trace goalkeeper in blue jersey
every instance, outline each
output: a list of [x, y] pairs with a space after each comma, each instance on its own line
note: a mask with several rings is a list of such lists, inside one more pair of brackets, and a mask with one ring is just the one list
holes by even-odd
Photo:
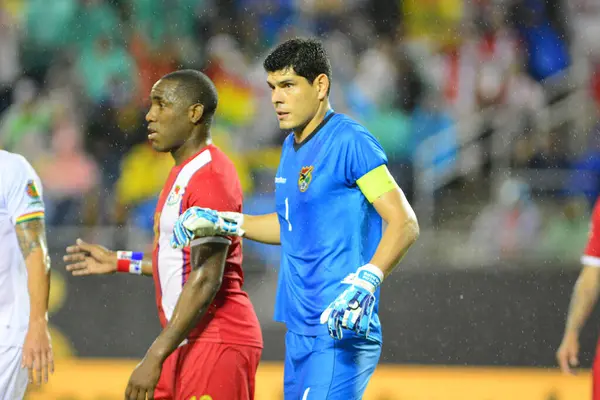
[[194, 208], [187, 210], [176, 223], [172, 243], [176, 247], [186, 246], [195, 236], [238, 235], [263, 243], [282, 245], [281, 264], [275, 306], [275, 319], [287, 325], [284, 386], [285, 400], [360, 399], [381, 355], [382, 335], [378, 312], [379, 287], [419, 236], [419, 228], [414, 212], [388, 170], [386, 156], [377, 140], [362, 126], [350, 118], [333, 110], [328, 99], [331, 81], [330, 63], [321, 43], [315, 40], [297, 38], [285, 42], [274, 49], [264, 61], [268, 84], [272, 91], [272, 100], [281, 129], [292, 131], [283, 143], [281, 159], [275, 179], [276, 213], [256, 216]]

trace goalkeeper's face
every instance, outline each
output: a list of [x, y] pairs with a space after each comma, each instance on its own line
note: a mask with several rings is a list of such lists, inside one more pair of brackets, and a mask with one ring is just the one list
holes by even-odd
[[314, 118], [318, 111], [322, 95], [322, 91], [316, 79], [312, 84], [305, 78], [296, 74], [292, 67], [282, 70], [268, 73], [267, 83], [271, 89], [272, 102], [276, 111], [280, 129], [287, 130], [295, 130], [302, 129]]
[[175, 150], [182, 146], [189, 138], [191, 134], [193, 126], [187, 117], [188, 109], [184, 104], [177, 90], [177, 82], [166, 80], [159, 80], [152, 89], [151, 94], [151, 106], [146, 116], [148, 124], [148, 138], [152, 146], [156, 151], [163, 152], [170, 152]]

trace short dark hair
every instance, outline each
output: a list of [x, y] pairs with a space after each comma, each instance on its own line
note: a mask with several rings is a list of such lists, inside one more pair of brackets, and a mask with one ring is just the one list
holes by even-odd
[[218, 103], [218, 94], [215, 86], [211, 79], [203, 73], [199, 71], [190, 69], [185, 69], [172, 72], [162, 77], [161, 80], [177, 81], [177, 92], [181, 91], [182, 98], [190, 105], [198, 103], [204, 105], [204, 113], [201, 122], [210, 121], [215, 113]]
[[264, 61], [263, 66], [266, 72], [273, 72], [283, 70], [288, 68], [292, 68], [296, 74], [305, 78], [312, 84], [319, 74], [325, 74], [331, 82], [331, 77], [332, 73], [329, 58], [322, 43], [316, 39], [298, 38], [294, 38], [284, 42], [273, 49]]

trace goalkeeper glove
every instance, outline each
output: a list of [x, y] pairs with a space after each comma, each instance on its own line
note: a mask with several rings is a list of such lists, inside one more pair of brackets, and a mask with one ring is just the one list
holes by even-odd
[[383, 272], [377, 267], [371, 264], [366, 264], [358, 269], [355, 273], [349, 275], [341, 282], [351, 285], [334, 300], [321, 315], [320, 321], [322, 324], [327, 323], [329, 334], [335, 339], [342, 339], [342, 329], [352, 330], [362, 337], [368, 338], [370, 327], [370, 323], [376, 300], [374, 294], [377, 288], [381, 283], [384, 277]]
[[171, 241], [172, 248], [182, 248], [188, 246], [194, 237], [223, 236], [243, 236], [244, 232], [241, 226], [243, 222], [243, 214], [234, 212], [218, 212], [211, 209], [198, 207], [191, 207], [181, 214], [175, 224]]

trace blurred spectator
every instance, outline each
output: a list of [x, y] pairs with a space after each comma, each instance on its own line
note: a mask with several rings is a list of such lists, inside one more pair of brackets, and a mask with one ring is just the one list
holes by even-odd
[[136, 100], [139, 101], [139, 105], [145, 107], [149, 107], [150, 103], [150, 92], [154, 83], [163, 76], [176, 69], [176, 62], [175, 55], [169, 46], [165, 45], [161, 46], [153, 45], [142, 35], [134, 34], [131, 39], [129, 50], [134, 60], [139, 76], [136, 93]]
[[[87, 35], [84, 30], [86, 26], [81, 26], [82, 21], [77, 20], [80, 4], [79, 0], [53, 0], [50, 8], [46, 0], [28, 0], [25, 7], [24, 24], [24, 34], [23, 59], [24, 67], [28, 75], [34, 77], [37, 82], [42, 84], [47, 70], [59, 55], [75, 42], [79, 40], [81, 34]], [[78, 29], [77, 22], [80, 24]]]
[[416, 65], [409, 55], [406, 47], [401, 42], [396, 50], [395, 61], [398, 75], [397, 75], [395, 91], [394, 97], [396, 102], [396, 107], [406, 113], [412, 113], [418, 105], [420, 100], [423, 96], [424, 88], [423, 81], [417, 70]]
[[567, 158], [567, 150], [560, 140], [557, 134], [553, 132], [538, 136], [537, 146], [527, 163], [527, 167], [533, 169], [567, 169], [569, 166], [569, 162]]
[[168, 153], [155, 152], [147, 141], [133, 146], [125, 155], [121, 164], [121, 171], [115, 187], [116, 197], [113, 212], [114, 221], [119, 224], [124, 224], [129, 220], [136, 227], [148, 233], [152, 233], [154, 213], [159, 194], [174, 164], [172, 156]]
[[520, 180], [508, 178], [501, 184], [493, 201], [483, 209], [474, 222], [471, 232], [469, 243], [469, 249], [473, 252], [473, 256], [489, 261], [521, 256], [533, 249], [538, 240], [541, 221], [541, 216], [537, 206], [531, 200], [529, 186]]
[[[119, 118], [120, 110], [109, 104], [103, 104], [93, 109], [89, 116], [87, 123], [86, 148], [89, 153], [94, 157], [102, 172], [102, 188], [109, 190], [115, 182], [119, 175], [121, 159], [125, 153], [129, 150], [132, 141], [128, 139], [119, 122]], [[137, 120], [142, 121], [141, 116]]]
[[573, 196], [584, 195], [588, 200], [590, 207], [594, 204], [596, 200], [600, 195], [600, 124], [597, 124], [588, 137], [588, 145], [582, 153], [571, 161], [572, 170], [571, 177], [568, 183], [567, 192]]
[[83, 150], [81, 134], [75, 122], [68, 113], [63, 113], [54, 123], [50, 151], [39, 158], [35, 165], [44, 186], [44, 195], [46, 203], [46, 212], [49, 225], [77, 225], [84, 222], [83, 204], [88, 197], [96, 194], [99, 181], [99, 172], [96, 164]]
[[394, 56], [394, 50], [393, 43], [388, 37], [380, 37], [374, 45], [363, 53], [359, 59], [355, 78], [355, 83], [356, 87], [365, 100], [372, 108], [389, 104], [393, 97], [393, 92], [397, 83], [397, 71]]
[[14, 16], [9, 13], [8, 9], [2, 6], [0, 2], [0, 38], [3, 38], [0, 41], [0, 115], [10, 105], [11, 99], [11, 85], [17, 79], [20, 74], [19, 53], [19, 41], [16, 21], [14, 20]]
[[391, 173], [408, 197], [411, 197], [413, 186], [413, 154], [414, 150], [413, 143], [413, 134], [410, 116], [403, 112], [400, 102], [400, 96], [398, 93], [396, 100], [392, 102], [385, 102], [382, 106], [377, 108], [364, 119], [364, 125], [378, 140], [386, 153], [388, 158], [389, 168]]
[[538, 246], [538, 251], [544, 259], [557, 258], [565, 262], [576, 262], [579, 258], [587, 241], [589, 230], [589, 216], [588, 207], [585, 198], [577, 197], [568, 197], [563, 203], [559, 213], [551, 213], [544, 225], [542, 231]]
[[497, 8], [485, 9], [473, 23], [466, 23], [463, 29], [463, 40], [438, 49], [432, 60], [433, 66], [429, 73], [435, 86], [439, 88], [446, 101], [452, 106], [459, 115], [467, 115], [490, 106], [506, 105], [512, 77], [516, 70], [517, 52], [517, 46], [514, 37], [505, 25], [503, 15]]
[[544, 2], [540, 0], [526, 0], [520, 4], [518, 20], [517, 25], [526, 50], [528, 71], [532, 77], [538, 81], [542, 81], [558, 74], [566, 70], [570, 63], [570, 58], [566, 41], [560, 37], [558, 32], [552, 25], [547, 13], [546, 7]]
[[406, 34], [412, 39], [417, 39], [425, 42], [445, 45], [455, 43], [459, 40], [459, 28], [464, 19], [466, 6], [462, 0], [430, 0], [426, 2], [419, 0], [405, 0], [401, 2], [402, 6], [402, 19], [406, 25]]
[[210, 39], [207, 45], [208, 57], [208, 63], [205, 73], [212, 79], [219, 94], [219, 104], [216, 114], [217, 118], [222, 118], [225, 123], [236, 125], [248, 124], [255, 116], [256, 105], [252, 85], [247, 81], [248, 71], [248, 64], [243, 54], [239, 49], [238, 45], [230, 35], [221, 34]]
[[96, 47], [98, 42], [103, 40], [112, 43], [122, 44], [123, 34], [122, 25], [117, 11], [108, 1], [102, 0], [80, 0], [74, 26], [74, 35], [76, 40], [74, 43], [79, 51], [84, 51], [90, 48]]
[[[440, 96], [434, 91], [429, 91], [425, 96], [421, 104], [417, 106], [412, 115], [411, 124], [411, 143], [410, 148], [416, 168], [433, 168], [434, 174], [433, 179], [454, 168], [456, 164], [456, 157], [458, 149], [458, 140], [455, 128], [455, 124], [449, 112], [442, 107]], [[427, 145], [421, 146], [426, 141]]]
[[53, 116], [52, 107], [46, 100], [38, 96], [38, 89], [33, 81], [25, 78], [18, 81], [14, 88], [13, 95], [13, 103], [0, 117], [0, 148], [21, 154], [31, 160], [36, 160], [48, 149], [49, 141], [49, 131]]
[[103, 101], [118, 102], [117, 107], [128, 102], [137, 84], [138, 73], [133, 58], [124, 48], [106, 36], [99, 36], [93, 43], [82, 48], [77, 64], [77, 69], [81, 83], [88, 98], [97, 104]]

